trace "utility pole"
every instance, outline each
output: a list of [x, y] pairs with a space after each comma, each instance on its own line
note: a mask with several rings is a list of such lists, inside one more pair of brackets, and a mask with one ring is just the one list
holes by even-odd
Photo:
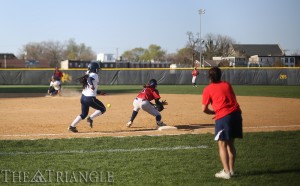
[[5, 68], [7, 68], [6, 59], [6, 54], [4, 54], [4, 60]]
[[200, 50], [199, 48], [200, 52], [200, 67], [204, 67], [204, 62], [202, 62], [202, 45], [201, 30], [201, 15], [204, 14], [205, 14], [205, 9], [202, 9], [198, 10], [198, 12], [200, 16], [200, 32], [199, 36], [200, 42]]

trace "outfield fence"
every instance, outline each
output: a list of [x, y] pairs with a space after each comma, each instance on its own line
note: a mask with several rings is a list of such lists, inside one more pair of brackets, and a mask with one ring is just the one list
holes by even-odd
[[[170, 85], [190, 85], [192, 79], [191, 68], [179, 69], [170, 69], [166, 68], [156, 69], [139, 68], [129, 69], [104, 69], [100, 71], [100, 84], [107, 85], [141, 85], [146, 83], [150, 79], [154, 78], [158, 80], [159, 84]], [[300, 85], [300, 68], [292, 68], [222, 68], [222, 79], [227, 81], [234, 85]], [[53, 69], [0, 69], [0, 85], [45, 85], [49, 84], [49, 80], [53, 73]], [[64, 85], [76, 85], [80, 84], [75, 80], [86, 73], [86, 69], [71, 69], [69, 70], [62, 70], [64, 76], [62, 80]], [[209, 69], [205, 68], [206, 69], [200, 69], [200, 74], [196, 80], [196, 84], [208, 84], [207, 73]]]

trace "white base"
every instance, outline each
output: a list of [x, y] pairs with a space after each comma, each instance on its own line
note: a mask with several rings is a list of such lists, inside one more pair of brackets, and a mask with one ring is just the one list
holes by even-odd
[[177, 130], [177, 127], [171, 126], [162, 126], [158, 128], [159, 131], [166, 130]]

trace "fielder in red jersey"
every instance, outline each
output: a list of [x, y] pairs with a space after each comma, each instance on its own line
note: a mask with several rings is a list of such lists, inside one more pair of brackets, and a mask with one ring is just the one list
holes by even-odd
[[[236, 98], [235, 94], [230, 83], [225, 81], [221, 81], [221, 77], [222, 73], [220, 68], [216, 67], [212, 67], [208, 72], [208, 77], [211, 83], [203, 90], [202, 99], [202, 111], [207, 114], [215, 115], [215, 140], [218, 141], [219, 153], [220, 159], [224, 169], [214, 175], [218, 178], [229, 179], [234, 175], [234, 167], [236, 156], [236, 150], [234, 144], [235, 138], [243, 138], [242, 125], [242, 119], [241, 110]], [[213, 110], [209, 109], [209, 104], [213, 105], [212, 106]]]
[[56, 66], [54, 71], [53, 74], [53, 75], [57, 80], [61, 81], [62, 77], [63, 77], [63, 73], [59, 70], [58, 66]]
[[150, 85], [145, 85], [145, 87], [137, 96], [137, 98], [139, 98], [150, 101], [157, 99], [160, 99], [160, 96], [158, 90], [153, 87], [149, 86]]
[[195, 66], [194, 69], [192, 71], [192, 81], [193, 87], [197, 87], [196, 83], [196, 79], [199, 74], [199, 72]]
[[156, 90], [157, 85], [157, 81], [155, 79], [151, 79], [148, 84], [144, 85], [144, 87], [143, 89], [137, 96], [134, 100], [133, 103], [133, 110], [132, 115], [129, 122], [125, 125], [130, 128], [140, 109], [141, 109], [154, 116], [155, 116], [157, 128], [158, 127], [167, 125], [161, 121], [161, 116], [160, 112], [156, 109], [155, 109], [153, 105], [150, 101], [155, 100], [156, 105], [157, 104], [161, 104], [163, 103], [158, 100], [161, 98], [157, 89]]

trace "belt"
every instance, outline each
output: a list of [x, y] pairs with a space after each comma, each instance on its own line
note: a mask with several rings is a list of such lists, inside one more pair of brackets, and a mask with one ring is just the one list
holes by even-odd
[[139, 100], [146, 101], [146, 99], [136, 98], [134, 99]]

